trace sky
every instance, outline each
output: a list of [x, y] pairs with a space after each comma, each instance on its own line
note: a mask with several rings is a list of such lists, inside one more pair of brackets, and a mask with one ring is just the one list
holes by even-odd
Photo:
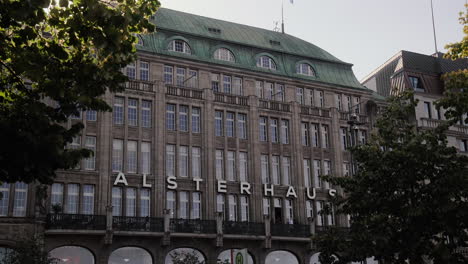
[[[353, 64], [353, 70], [358, 80], [362, 80], [365, 76], [384, 63], [399, 51], [404, 50], [425, 54], [431, 54], [435, 52], [431, 14], [430, 0], [294, 0], [293, 4], [289, 0], [160, 0], [162, 7], [272, 30], [275, 26], [275, 21], [281, 21], [281, 6], [284, 1], [285, 32], [319, 46], [341, 60]], [[433, 0], [438, 50], [443, 52], [445, 44], [459, 41], [463, 38], [462, 25], [458, 24], [459, 12], [464, 10], [464, 5], [468, 0]]]

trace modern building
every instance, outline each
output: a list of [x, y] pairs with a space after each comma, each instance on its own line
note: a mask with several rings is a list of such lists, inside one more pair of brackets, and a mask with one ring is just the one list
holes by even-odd
[[[466, 69], [468, 69], [468, 58], [454, 60], [444, 59], [442, 53], [436, 53], [432, 55], [425, 55], [407, 51], [400, 51], [386, 62], [363, 79], [362, 84], [370, 89], [374, 90], [381, 96], [386, 97], [400, 93], [406, 90], [413, 90], [415, 98], [419, 100], [418, 104], [415, 110], [414, 120], [420, 128], [435, 128], [439, 124], [445, 120], [444, 111], [443, 109], [438, 110], [433, 103], [443, 96], [444, 88], [444, 84], [441, 78], [444, 73]], [[462, 120], [458, 124], [451, 127], [448, 132], [448, 144], [455, 147], [462, 153], [468, 153], [468, 126]]]
[[287, 34], [161, 8], [153, 18], [157, 26], [157, 32], [139, 37], [137, 62], [122, 69], [130, 79], [123, 93], [105, 95], [105, 99], [114, 108], [112, 113], [85, 112], [71, 119], [68, 123], [83, 122], [85, 127], [80, 135], [70, 144], [71, 148], [85, 147], [94, 150], [95, 156], [82, 161], [76, 169], [59, 172], [55, 183], [48, 188], [46, 200], [34, 187], [23, 183], [3, 184], [0, 188], [4, 198], [0, 202], [0, 251], [5, 252], [16, 240], [35, 234], [45, 234], [45, 249], [65, 263], [139, 263], [171, 263], [176, 258], [185, 262], [191, 255], [211, 264], [237, 257], [238, 249], [247, 249], [251, 263], [261, 264], [266, 263], [300, 264], [318, 263], [311, 236], [329, 226], [347, 227], [349, 218], [340, 215], [319, 213], [339, 191], [319, 177], [328, 174], [346, 176], [350, 174], [349, 129], [348, 121], [351, 111], [360, 121], [353, 141], [364, 142], [373, 121], [370, 113], [375, 110], [373, 92], [359, 83], [353, 73], [351, 64], [343, 62], [319, 47]]

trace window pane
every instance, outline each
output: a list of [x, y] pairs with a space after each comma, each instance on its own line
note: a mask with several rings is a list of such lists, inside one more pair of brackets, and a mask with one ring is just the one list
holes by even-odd
[[176, 206], [175, 201], [176, 203], [175, 196], [175, 192], [173, 191], [167, 191], [166, 196], [166, 207], [169, 211], [170, 209], [170, 215], [172, 219], [173, 217], [174, 219]]
[[242, 182], [246, 182], [248, 179], [248, 160], [247, 153], [243, 152], [240, 152], [239, 155], [239, 180]]
[[141, 113], [142, 123], [142, 127], [150, 128], [151, 126], [151, 117], [152, 109], [151, 111], [152, 102], [150, 101], [143, 100], [142, 103]]
[[127, 144], [127, 172], [130, 173], [136, 173], [137, 171], [137, 142], [135, 141], [128, 141]]
[[188, 106], [180, 105], [179, 108], [179, 130], [182, 131], [188, 131]]
[[223, 112], [221, 111], [215, 111], [215, 136], [223, 136]]
[[188, 219], [189, 206], [188, 193], [189, 192], [182, 191], [180, 192], [179, 193], [179, 205], [178, 218], [183, 219]]
[[175, 176], [175, 145], [166, 145], [166, 176]]
[[113, 216], [121, 216], [122, 212], [122, 189], [119, 187], [113, 187], [112, 190], [112, 212]]
[[95, 191], [94, 189], [94, 185], [83, 185], [83, 192], [82, 209], [82, 213], [85, 214], [94, 214], [94, 195]]
[[192, 147], [192, 177], [195, 178], [201, 178], [201, 149], [197, 147]]
[[167, 104], [166, 107], [166, 129], [171, 131], [175, 130], [175, 105], [173, 104]]
[[188, 177], [188, 147], [186, 146], [180, 146], [179, 149], [179, 161], [178, 165], [179, 169], [179, 175], [177, 176], [184, 177]]
[[112, 162], [112, 168], [113, 172], [121, 172], [123, 169], [123, 140], [118, 139], [114, 139], [113, 142]]
[[192, 110], [192, 132], [195, 133], [200, 133], [201, 118], [200, 117], [200, 108], [193, 107]]
[[215, 159], [216, 179], [221, 180], [219, 179], [224, 179], [224, 158], [223, 151], [221, 150], [216, 150], [215, 156], [217, 157]]
[[0, 187], [1, 198], [0, 201], [0, 216], [6, 216], [8, 215], [9, 203], [10, 185], [10, 184], [7, 183], [3, 183]]
[[191, 219], [201, 219], [201, 193], [197, 192], [193, 192], [192, 195], [192, 206], [191, 215]]
[[150, 215], [150, 189], [141, 189], [140, 194], [140, 217], [149, 217]]
[[147, 81], [149, 81], [149, 64], [150, 63], [141, 61], [140, 64], [140, 80]]
[[120, 97], [115, 97], [114, 100], [113, 114], [114, 124], [119, 125], [123, 124], [124, 122], [124, 98]]
[[265, 184], [269, 184], [270, 182], [269, 172], [269, 168], [268, 155], [261, 155], [261, 171], [262, 183]]
[[84, 166], [85, 170], [95, 170], [95, 166], [96, 148], [96, 137], [94, 136], [86, 136], [86, 138], [85, 147], [93, 152], [92, 156], [84, 160]]
[[235, 152], [233, 151], [228, 151], [227, 154], [227, 180], [230, 181], [235, 181]]
[[137, 216], [136, 215], [136, 189], [134, 188], [126, 188], [126, 216], [131, 217]]
[[79, 185], [77, 184], [68, 184], [67, 187], [67, 196], [66, 213], [71, 214], [76, 214], [78, 213], [79, 205]]
[[141, 145], [141, 172], [144, 174], [150, 174], [150, 172], [151, 166], [150, 168], [151, 160], [151, 154], [150, 150], [151, 146], [149, 142], [142, 142]]

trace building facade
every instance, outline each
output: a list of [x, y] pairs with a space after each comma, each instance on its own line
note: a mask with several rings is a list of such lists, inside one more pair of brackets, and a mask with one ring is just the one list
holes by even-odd
[[[96, 156], [83, 160], [76, 169], [59, 172], [55, 183], [47, 189], [47, 199], [33, 186], [22, 183], [0, 185], [4, 197], [0, 202], [0, 252], [6, 252], [18, 239], [34, 234], [44, 234], [45, 249], [64, 263], [173, 263], [173, 258], [184, 259], [191, 255], [210, 264], [235, 258], [240, 249], [247, 249], [250, 263], [318, 263], [311, 237], [329, 226], [345, 227], [349, 224], [347, 216], [318, 213], [329, 204], [329, 198], [341, 192], [319, 177], [323, 175], [351, 175], [350, 155], [346, 148], [352, 143], [365, 142], [373, 120], [372, 113], [375, 109], [373, 92], [360, 84], [356, 79], [349, 64], [341, 61], [315, 45], [286, 34], [160, 8], [154, 18], [158, 32], [139, 36], [137, 61], [122, 70], [130, 79], [122, 93], [105, 95], [106, 101], [114, 108], [112, 113], [85, 112], [70, 119], [69, 125], [81, 121], [85, 126], [80, 136], [75, 138], [69, 148], [91, 148]], [[348, 122], [351, 112], [361, 123], [351, 141]]]

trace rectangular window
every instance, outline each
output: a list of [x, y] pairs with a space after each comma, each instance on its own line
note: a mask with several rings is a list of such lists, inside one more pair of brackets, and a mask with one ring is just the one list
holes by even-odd
[[115, 172], [122, 172], [123, 170], [123, 140], [118, 139], [114, 139], [113, 142], [112, 162], [112, 171]]
[[268, 198], [263, 198], [263, 215], [270, 215], [270, 199]]
[[313, 160], [314, 179], [314, 187], [317, 188], [321, 188], [322, 186], [322, 181], [320, 177], [321, 175], [321, 161], [319, 160]]
[[186, 146], [179, 146], [179, 161], [178, 165], [179, 169], [179, 177], [188, 177], [188, 147]]
[[137, 173], [137, 159], [138, 161], [137, 154], [137, 141], [127, 141], [127, 172], [130, 173]]
[[424, 88], [423, 86], [420, 78], [412, 76], [408, 76], [411, 86], [415, 91], [424, 92]]
[[66, 213], [71, 214], [78, 214], [79, 206], [79, 185], [77, 184], [68, 184], [67, 187], [67, 198], [66, 209]]
[[319, 147], [319, 129], [317, 124], [311, 124], [312, 141], [312, 146], [315, 147]]
[[290, 157], [282, 157], [282, 185], [292, 185], [290, 173], [291, 167]]
[[350, 164], [348, 162], [344, 162], [343, 165], [343, 175], [345, 176], [349, 176], [350, 174]]
[[318, 100], [319, 98], [318, 106], [322, 108], [323, 108], [325, 104], [324, 97], [324, 92], [322, 91], [318, 91]]
[[141, 145], [141, 158], [140, 156], [141, 162], [141, 173], [144, 174], [150, 174], [151, 166], [150, 167], [151, 161], [151, 146], [149, 142], [142, 142]]
[[330, 140], [329, 139], [329, 133], [328, 126], [326, 125], [322, 125], [322, 148], [329, 148], [329, 144]]
[[15, 182], [15, 193], [14, 197], [13, 214], [14, 217], [22, 217], [26, 216], [27, 203], [28, 191], [28, 185], [25, 183], [21, 182], [17, 182], [16, 184]]
[[94, 136], [86, 136], [85, 143], [85, 147], [93, 152], [92, 156], [89, 157], [84, 160], [84, 169], [87, 170], [95, 170], [95, 166], [96, 148], [96, 137]]
[[94, 200], [95, 192], [94, 185], [85, 184], [84, 186], [83, 184], [83, 189], [82, 208], [82, 213], [85, 214], [90, 215], [94, 214]]
[[314, 216], [313, 207], [312, 201], [308, 200], [306, 202], [306, 216], [308, 219]]
[[273, 99], [274, 89], [274, 85], [275, 84], [266, 82], [264, 87], [265, 93], [265, 99], [271, 100]]
[[189, 207], [189, 201], [188, 192], [184, 191], [180, 191], [182, 192], [179, 192], [179, 203], [178, 218], [183, 219], [188, 219]]
[[126, 71], [125, 72], [126, 76], [130, 79], [136, 79], [136, 67], [135, 62], [133, 62], [129, 64], [125, 67]]
[[429, 102], [424, 102], [424, 107], [426, 115], [427, 118], [432, 119], [432, 110], [431, 103]]
[[359, 135], [359, 140], [360, 144], [366, 144], [367, 142], [367, 134], [366, 130], [360, 130], [358, 131]]
[[223, 76], [223, 92], [226, 93], [231, 93], [232, 89], [231, 91], [231, 81], [232, 81], [230, 76]]
[[195, 178], [201, 178], [201, 149], [198, 147], [192, 147], [192, 177]]
[[294, 218], [293, 207], [293, 203], [291, 199], [285, 199], [285, 212], [286, 220], [287, 224], [294, 224]]
[[113, 116], [114, 124], [117, 125], [122, 125], [124, 122], [124, 98], [120, 97], [115, 97], [114, 99]]
[[303, 146], [309, 146], [309, 137], [310, 139], [309, 132], [309, 123], [302, 122], [301, 125], [301, 141]]
[[324, 201], [316, 201], [316, 213], [317, 211], [316, 224], [318, 226], [323, 226], [325, 223], [325, 215], [321, 212], [324, 208]]
[[189, 78], [187, 82], [188, 82], [188, 87], [193, 88], [198, 88], [198, 72], [194, 70], [189, 70]]
[[136, 215], [136, 189], [134, 188], [126, 188], [126, 200], [125, 198], [126, 204], [126, 212], [125, 212], [127, 217], [135, 217]]
[[237, 221], [238, 219], [238, 212], [237, 203], [237, 199], [236, 195], [228, 195], [229, 207], [229, 221]]
[[175, 145], [166, 145], [166, 176], [175, 176]]
[[176, 195], [174, 191], [167, 191], [166, 196], [166, 210], [167, 208], [170, 212], [170, 218], [174, 218], [175, 217], [176, 203]]
[[296, 102], [300, 104], [304, 104], [304, 89], [302, 88], [296, 88]]
[[173, 104], [167, 104], [166, 107], [166, 129], [172, 131], [176, 130], [175, 129], [175, 110], [176, 106]]
[[236, 168], [235, 165], [235, 152], [233, 151], [228, 151], [227, 154], [227, 180], [230, 181], [235, 181]]
[[343, 151], [347, 149], [348, 145], [348, 141], [347, 128], [341, 128], [340, 130], [341, 144], [341, 148]]
[[268, 155], [261, 155], [261, 171], [262, 183], [264, 184], [268, 184], [270, 183], [269, 168]]
[[241, 208], [241, 221], [249, 221], [249, 200], [248, 196], [244, 195], [242, 195], [240, 196]]
[[351, 112], [351, 108], [352, 104], [351, 100], [351, 96], [346, 96], [346, 111], [347, 111]]
[[149, 64], [148, 62], [140, 61], [140, 80], [145, 81], [149, 81]]
[[188, 106], [180, 105], [179, 108], [179, 131], [184, 131], [184, 132], [188, 131]]
[[360, 97], [355, 97], [355, 105], [354, 103], [355, 108], [355, 112], [356, 114], [360, 114], [361, 110], [360, 99]]
[[223, 219], [225, 219], [225, 196], [222, 194], [217, 194], [217, 208], [216, 212], [218, 213], [222, 213], [223, 215]]
[[201, 193], [199, 192], [193, 192], [192, 195], [192, 202], [191, 215], [191, 219], [201, 219]]
[[328, 203], [328, 207], [330, 208], [330, 212], [327, 215], [327, 222], [329, 226], [334, 226], [335, 224], [335, 217], [334, 208], [332, 204], [330, 203]]
[[256, 84], [256, 93], [257, 97], [261, 98], [265, 98], [264, 97], [263, 82], [261, 81], [257, 81], [255, 82]]
[[195, 133], [200, 133], [201, 121], [200, 115], [201, 111], [200, 108], [194, 107], [192, 107], [192, 132]]
[[281, 143], [284, 144], [289, 144], [289, 120], [283, 119], [281, 121]]
[[464, 139], [460, 140], [460, 152], [468, 152], [468, 140]]
[[152, 109], [152, 101], [142, 100], [141, 107], [141, 123], [142, 127], [149, 128], [151, 127]]
[[276, 93], [274, 100], [282, 102], [284, 102], [285, 96], [285, 92], [284, 85], [282, 84], [277, 84], [276, 86], [276, 90], [275, 95]]
[[226, 136], [229, 137], [234, 137], [234, 120], [235, 114], [231, 112], [227, 112], [226, 115]]
[[242, 78], [234, 77], [233, 80], [233, 92], [235, 95], [239, 95], [242, 96], [243, 94]]
[[173, 68], [174, 67], [165, 65], [164, 68], [164, 83], [167, 84], [173, 84]]
[[186, 70], [183, 68], [176, 68], [176, 85], [179, 86], [184, 86], [185, 84], [185, 74]]
[[245, 152], [239, 152], [239, 180], [242, 182], [246, 182], [248, 179], [248, 160], [247, 153]]
[[342, 103], [342, 98], [341, 94], [336, 94], [335, 97], [336, 101], [336, 105], [338, 109], [338, 111], [342, 111], [343, 110]]
[[119, 187], [113, 187], [112, 190], [112, 212], [113, 216], [121, 216], [122, 214], [122, 189]]
[[264, 141], [263, 142], [267, 141], [268, 138], [267, 133], [267, 118], [265, 117], [260, 117], [259, 123], [260, 123], [259, 129], [260, 129], [259, 133], [259, 137], [260, 141]]
[[215, 163], [216, 175], [216, 179], [220, 180], [224, 179], [224, 159], [223, 150], [216, 150], [215, 155], [216, 156], [215, 160], [216, 164]]
[[211, 74], [211, 87], [214, 92], [219, 92], [219, 74]]
[[147, 189], [145, 188], [140, 190], [140, 212], [139, 216], [142, 217], [149, 217], [150, 215], [150, 206], [151, 202], [150, 197], [150, 189]]
[[86, 113], [86, 120], [89, 121], [97, 121], [97, 111], [95, 110], [87, 110]]
[[273, 156], [271, 157], [272, 169], [272, 183], [275, 185], [279, 185], [280, 183], [280, 157], [278, 156]]
[[238, 137], [241, 139], [246, 139], [247, 137], [247, 130], [246, 126], [247, 116], [248, 115], [239, 113], [238, 115], [237, 113], [237, 127]]
[[[10, 184], [6, 183], [2, 183], [2, 185], [0, 185], [0, 193], [2, 198], [0, 200], [0, 216], [6, 216], [8, 215], [9, 207], [9, 200], [10, 188]], [[63, 189], [62, 191], [62, 196], [63, 194]]]
[[215, 111], [215, 136], [223, 136], [223, 112], [221, 111]]
[[[325, 160], [323, 161], [324, 171], [324, 175], [329, 175], [327, 176], [331, 175], [331, 161]], [[324, 188], [329, 190], [330, 186], [329, 182], [324, 180]]]
[[73, 119], [77, 119], [81, 120], [82, 118], [82, 111], [80, 110], [78, 110], [77, 114], [73, 114], [70, 116], [72, 120]]
[[[51, 187], [51, 200], [50, 205], [52, 210], [52, 207], [57, 205], [61, 207], [62, 211], [63, 209], [63, 198], [64, 188], [63, 184], [59, 183], [53, 183]], [[1, 204], [1, 199], [0, 202]]]
[[270, 120], [270, 130], [271, 142], [276, 143], [279, 141], [278, 132], [278, 119], [272, 118]]
[[303, 165], [304, 183], [305, 187], [311, 187], [311, 173], [310, 160], [306, 159], [303, 160]]

